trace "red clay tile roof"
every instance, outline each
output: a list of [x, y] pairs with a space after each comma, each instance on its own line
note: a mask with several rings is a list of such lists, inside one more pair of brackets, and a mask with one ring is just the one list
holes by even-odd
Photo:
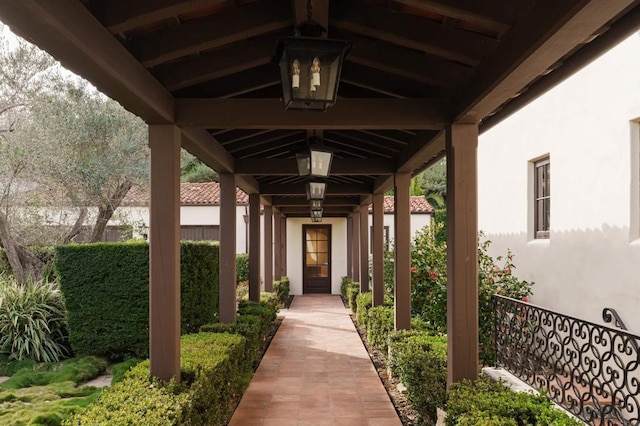
[[[219, 183], [215, 182], [208, 183], [180, 183], [180, 203], [184, 206], [213, 206], [220, 205], [220, 190]], [[148, 189], [143, 190], [141, 187], [132, 187], [123, 201], [122, 205], [129, 206], [147, 206], [149, 202], [149, 194]], [[248, 205], [248, 195], [238, 188], [236, 194], [236, 201], [237, 205]]]
[[[215, 182], [209, 183], [181, 183], [180, 201], [182, 206], [215, 206], [220, 205], [220, 190], [219, 183]], [[144, 190], [140, 187], [132, 187], [123, 201], [122, 205], [127, 206], [147, 206], [149, 202], [149, 194], [148, 190]], [[434, 212], [433, 208], [423, 196], [411, 196], [411, 213], [425, 214]], [[384, 213], [394, 213], [394, 196], [385, 196], [384, 201]], [[248, 205], [248, 195], [241, 190], [237, 188], [236, 197], [237, 205]]]
[[[434, 213], [434, 209], [425, 198], [424, 196], [410, 196], [410, 209], [411, 213], [418, 214], [427, 214]], [[394, 213], [394, 196], [384, 196], [384, 213]], [[370, 204], [369, 208], [369, 212], [372, 213], [372, 207]]]

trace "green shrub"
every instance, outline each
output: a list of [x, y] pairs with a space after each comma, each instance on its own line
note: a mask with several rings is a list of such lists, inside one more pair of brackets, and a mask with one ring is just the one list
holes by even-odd
[[253, 369], [256, 358], [264, 337], [261, 333], [261, 321], [259, 317], [251, 315], [239, 316], [235, 324], [220, 323], [204, 324], [199, 331], [204, 332], [239, 334], [245, 338], [245, 348], [242, 357], [242, 364], [247, 371]]
[[372, 346], [379, 349], [386, 354], [388, 349], [387, 346], [388, 336], [394, 329], [394, 308], [386, 306], [379, 306], [375, 307], [371, 307], [368, 311], [368, 316], [367, 339]]
[[44, 386], [56, 383], [70, 382], [77, 384], [93, 379], [105, 371], [107, 365], [105, 360], [90, 356], [85, 357], [74, 358], [59, 362], [40, 364], [20, 369], [13, 374], [10, 379], [0, 384], [0, 390], [13, 390], [23, 388], [38, 386]]
[[537, 425], [541, 426], [552, 425], [575, 426], [582, 425], [582, 423], [570, 417], [565, 413], [554, 408], [551, 402], [543, 395], [536, 395], [524, 392], [515, 393], [498, 382], [493, 382], [485, 377], [476, 381], [464, 381], [454, 384], [450, 389], [446, 406], [447, 416], [447, 425]]
[[344, 276], [343, 276], [341, 280], [341, 294], [344, 300], [348, 300], [348, 289], [350, 285], [351, 285], [353, 281], [350, 277]]
[[[132, 355], [139, 358], [148, 357], [149, 291], [149, 246], [144, 242], [132, 243], [105, 243], [57, 246], [55, 266], [66, 303], [71, 345], [75, 353], [97, 355], [120, 359]], [[184, 242], [181, 246], [181, 318], [182, 332], [195, 331], [202, 325], [214, 321], [217, 315], [219, 282], [218, 267], [219, 244]]]
[[62, 423], [66, 426], [77, 426], [84, 425], [101, 426], [124, 425], [176, 425], [180, 423], [188, 401], [188, 395], [184, 393], [174, 393], [171, 388], [156, 380], [149, 378], [149, 361], [144, 361], [126, 373], [124, 380], [103, 391], [99, 398], [85, 409], [72, 415]]
[[67, 426], [76, 425], [108, 426], [115, 425], [216, 425], [225, 424], [229, 419], [233, 411], [232, 398], [237, 397], [247, 384], [249, 372], [243, 370], [244, 337], [238, 335], [214, 333], [200, 333], [181, 337], [181, 369], [182, 383], [178, 385], [174, 382], [164, 383], [149, 377], [149, 361], [142, 362], [125, 374], [124, 380], [105, 390], [98, 399], [85, 410], [70, 416], [63, 424]]
[[356, 298], [356, 319], [358, 324], [362, 326], [366, 329], [368, 325], [368, 311], [372, 306], [372, 292], [367, 292], [358, 294]]
[[236, 283], [238, 284], [243, 282], [247, 282], [249, 279], [249, 254], [236, 254]]
[[10, 352], [10, 359], [22, 360], [28, 358], [44, 362], [55, 362], [70, 354], [65, 316], [65, 310], [63, 298], [55, 283], [49, 283], [44, 280], [39, 281], [31, 280], [21, 284], [12, 277], [4, 274], [0, 276], [0, 352]]
[[258, 303], [245, 300], [241, 300], [239, 303], [238, 312], [239, 316], [254, 316], [260, 318], [260, 334], [265, 335], [269, 329], [272, 323], [277, 317], [277, 310], [270, 304], [263, 302]]
[[274, 281], [274, 291], [277, 296], [277, 300], [279, 301], [280, 305], [284, 307], [287, 303], [289, 298], [290, 292], [290, 282], [288, 277], [283, 277], [278, 281]]
[[412, 331], [396, 331], [389, 335], [389, 368], [394, 375], [398, 376], [407, 389], [407, 397], [414, 407], [423, 418], [434, 424], [437, 420], [436, 407], [445, 407], [446, 397], [447, 373], [447, 343], [446, 336], [436, 336], [424, 331]]
[[349, 305], [350, 308], [353, 314], [356, 314], [357, 309], [357, 305], [356, 300], [357, 296], [360, 292], [360, 284], [357, 282], [352, 282], [349, 286], [347, 290], [347, 298]]

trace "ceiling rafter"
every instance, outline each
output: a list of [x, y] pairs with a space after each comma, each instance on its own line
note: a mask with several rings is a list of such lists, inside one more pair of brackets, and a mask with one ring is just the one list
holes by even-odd
[[105, 5], [104, 10], [100, 13], [103, 24], [114, 34], [123, 33], [133, 29], [174, 17], [178, 15], [185, 14], [204, 9], [227, 4], [229, 0], [183, 0], [179, 1], [173, 0], [135, 1], [128, 0], [109, 0]]
[[148, 36], [133, 40], [129, 43], [132, 51], [145, 67], [149, 67], [157, 65], [202, 51], [220, 47], [253, 37], [290, 27], [292, 23], [290, 3], [285, 0], [262, 0], [206, 18], [187, 22], [174, 29], [168, 29], [156, 32]]
[[386, 152], [392, 155], [398, 154], [401, 150], [396, 146], [393, 146], [387, 143], [381, 143], [376, 141], [372, 138], [366, 137], [361, 137], [356, 133], [352, 131], [345, 130], [343, 131], [327, 131], [326, 133], [331, 139], [339, 138], [343, 140], [352, 141], [356, 143], [354, 145], [360, 145], [364, 144], [378, 149], [382, 152]]
[[228, 76], [270, 63], [274, 48], [280, 36], [270, 36], [253, 40], [239, 42], [227, 47], [222, 48], [193, 57], [173, 62], [154, 68], [153, 73], [170, 91], [174, 91], [208, 81]]
[[284, 109], [280, 99], [195, 99], [176, 99], [176, 124], [185, 127], [199, 127], [212, 128], [229, 127], [237, 129], [244, 128], [267, 129], [351, 129], [355, 128], [366, 129], [430, 129], [441, 130], [449, 120], [448, 115], [448, 101], [440, 99], [362, 99], [340, 98], [332, 108], [321, 114], [312, 114], [292, 113]]
[[[273, 196], [280, 195], [306, 195], [306, 188], [304, 183], [297, 183], [288, 185], [278, 184], [260, 184], [260, 194]], [[345, 184], [329, 183], [325, 193], [327, 196], [334, 195], [344, 195], [348, 196], [357, 195], [368, 194], [372, 193], [372, 185], [361, 183], [363, 184]]]
[[497, 40], [452, 27], [445, 26], [425, 18], [405, 14], [395, 13], [390, 10], [357, 0], [343, 0], [331, 6], [330, 25], [342, 30], [391, 42], [406, 47], [415, 49], [441, 57], [448, 60], [459, 62], [469, 65], [476, 65], [497, 46]]
[[[392, 161], [373, 158], [364, 160], [351, 158], [347, 159], [333, 158], [331, 166], [331, 176], [341, 175], [345, 176], [354, 175], [385, 175], [392, 174], [395, 169], [395, 163]], [[279, 158], [270, 160], [258, 159], [241, 159], [236, 161], [235, 166], [235, 172], [239, 174], [271, 176], [280, 176], [285, 175], [298, 176], [298, 170], [295, 158]]]
[[235, 147], [226, 147], [232, 155], [233, 154], [239, 151], [254, 148], [275, 141], [294, 138], [297, 140], [304, 140], [305, 135], [298, 131], [284, 130], [272, 130], [266, 134], [261, 133], [252, 137], [242, 140]]

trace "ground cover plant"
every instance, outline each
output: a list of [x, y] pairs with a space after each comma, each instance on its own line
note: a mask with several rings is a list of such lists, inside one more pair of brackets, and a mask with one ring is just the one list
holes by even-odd
[[[108, 363], [103, 359], [92, 357], [72, 358], [61, 362], [41, 363], [30, 360], [17, 361], [8, 359], [4, 354], [0, 359], [0, 374], [10, 376], [10, 379], [0, 385], [0, 425], [46, 425], [51, 426], [60, 425], [65, 418], [80, 408], [85, 407], [97, 399], [102, 390], [94, 387], [81, 387], [77, 385], [92, 379], [105, 372]], [[121, 371], [132, 366], [137, 360], [129, 360], [128, 362], [111, 366], [112, 369]]]

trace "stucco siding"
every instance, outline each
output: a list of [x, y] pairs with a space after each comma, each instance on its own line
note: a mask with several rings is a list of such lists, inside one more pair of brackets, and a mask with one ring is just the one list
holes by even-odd
[[[504, 254], [509, 247], [515, 253], [516, 275], [524, 279], [535, 281], [533, 302], [567, 314], [600, 323], [603, 307], [614, 307], [633, 331], [640, 333], [640, 245], [638, 240], [639, 206], [640, 143], [636, 122], [640, 116], [640, 34], [635, 34], [575, 75], [480, 137], [478, 154], [479, 200], [479, 227], [493, 243], [491, 250], [492, 255]], [[532, 160], [546, 155], [550, 157], [551, 189], [550, 239], [545, 240], [532, 239]]]

